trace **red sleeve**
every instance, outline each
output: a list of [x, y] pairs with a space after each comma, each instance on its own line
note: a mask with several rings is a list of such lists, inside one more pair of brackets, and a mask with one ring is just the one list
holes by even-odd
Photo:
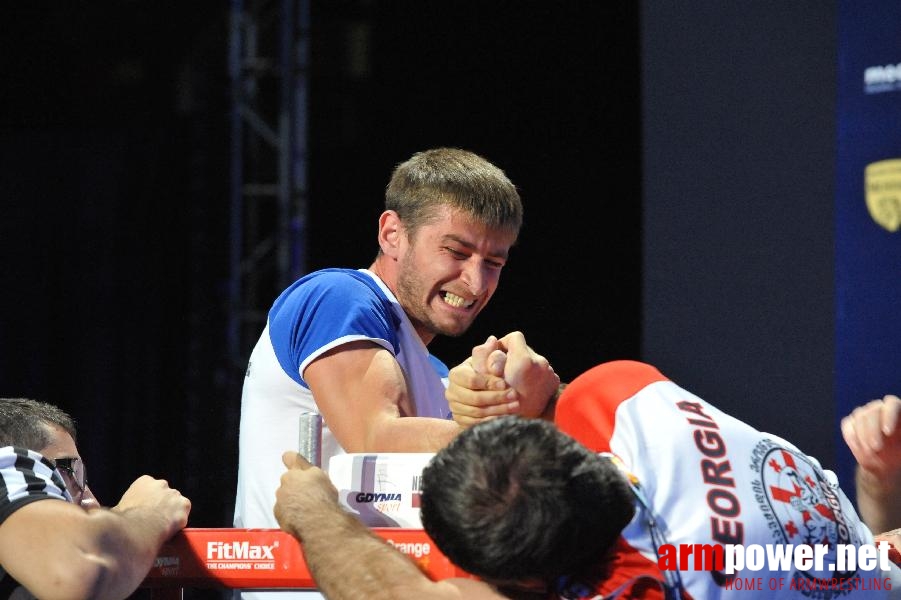
[[668, 380], [657, 369], [650, 365], [636, 361], [620, 360], [601, 364], [588, 370], [569, 383], [559, 398], [555, 413], [555, 421], [559, 429], [572, 436], [592, 450], [597, 452], [610, 451], [609, 443], [614, 430], [616, 409], [624, 401], [636, 395], [641, 389], [654, 382]]
[[[613, 557], [608, 568], [609, 577], [599, 583], [595, 591], [601, 598], [614, 597], [647, 600], [665, 600], [664, 586], [665, 577], [656, 564], [644, 556], [620, 537], [615, 548]], [[612, 595], [617, 591], [621, 593], [617, 596]]]

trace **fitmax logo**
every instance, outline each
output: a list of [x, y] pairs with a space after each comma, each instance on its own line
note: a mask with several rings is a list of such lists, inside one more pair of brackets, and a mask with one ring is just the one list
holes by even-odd
[[274, 560], [273, 550], [278, 544], [268, 545], [252, 545], [248, 542], [238, 542], [240, 541], [226, 542], [212, 541], [207, 543], [207, 560], [251, 560], [255, 559], [268, 560]]

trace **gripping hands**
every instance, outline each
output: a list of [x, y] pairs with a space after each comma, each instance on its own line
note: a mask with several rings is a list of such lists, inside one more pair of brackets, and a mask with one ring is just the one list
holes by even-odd
[[526, 342], [523, 333], [515, 331], [499, 339], [492, 335], [484, 343], [474, 347], [470, 358], [450, 370], [446, 396], [455, 419], [460, 426], [470, 426], [499, 415], [516, 414], [528, 417], [552, 418], [555, 399], [560, 385], [560, 379], [545, 357], [535, 352]]

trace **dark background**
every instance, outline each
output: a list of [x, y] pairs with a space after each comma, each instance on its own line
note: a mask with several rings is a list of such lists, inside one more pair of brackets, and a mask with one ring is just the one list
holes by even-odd
[[[106, 5], [52, 4], [6, 7], [0, 125], [4, 294], [0, 324], [0, 396], [32, 396], [65, 407], [79, 420], [81, 444], [94, 490], [110, 504], [140, 472], [165, 477], [195, 501], [190, 526], [226, 526], [231, 524], [240, 394], [225, 352], [228, 264], [228, 10], [219, 2], [159, 3], [126, 2]], [[494, 300], [464, 338], [435, 342], [433, 351], [452, 366], [488, 335], [521, 329], [567, 380], [600, 360], [639, 356], [641, 189], [638, 6], [634, 3], [463, 2], [312, 2], [311, 40], [308, 270], [328, 266], [367, 267], [376, 251], [376, 223], [391, 168], [416, 151], [445, 144], [473, 149], [504, 169], [520, 189], [526, 209], [525, 227]]]
[[[433, 351], [452, 365], [489, 334], [521, 329], [566, 380], [600, 361], [623, 358], [645, 359], [690, 389], [757, 427], [786, 437], [830, 467], [845, 449], [838, 436], [833, 382], [844, 358], [835, 356], [834, 226], [836, 35], [836, 3], [722, 2], [356, 1], [312, 2], [309, 125], [309, 195], [308, 270], [326, 266], [367, 267], [376, 250], [376, 221], [391, 168], [417, 150], [453, 144], [479, 152], [503, 168], [520, 189], [526, 209], [525, 227], [493, 301], [463, 338], [435, 341]], [[82, 451], [100, 498], [112, 503], [139, 472], [165, 477], [195, 500], [190, 526], [228, 526], [232, 518], [240, 390], [225, 350], [229, 251], [228, 9], [206, 0], [192, 3], [116, 3], [101, 7], [34, 3], [5, 7], [0, 50], [0, 176], [4, 193], [0, 223], [3, 287], [0, 323], [0, 396], [32, 396], [59, 404], [80, 419]], [[861, 402], [896, 389], [861, 389]]]

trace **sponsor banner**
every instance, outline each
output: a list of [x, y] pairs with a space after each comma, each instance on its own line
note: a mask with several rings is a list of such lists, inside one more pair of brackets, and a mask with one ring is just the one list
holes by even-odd
[[328, 473], [339, 494], [339, 502], [369, 527], [421, 528], [420, 512], [421, 472], [435, 454], [429, 453], [380, 453], [376, 454], [346, 454], [333, 456], [329, 461]]
[[[835, 216], [835, 388], [837, 421], [857, 406], [888, 393], [901, 393], [901, 318], [897, 315], [901, 294], [901, 38], [898, 34], [898, 24], [901, 20], [901, 4], [895, 0], [840, 0], [838, 7], [837, 142]], [[837, 472], [844, 488], [853, 499], [854, 460], [840, 436], [838, 423], [835, 429], [838, 463]]]
[[[191, 587], [222, 589], [315, 589], [315, 583], [304, 560], [301, 546], [291, 535], [277, 529], [186, 528], [162, 547], [142, 587], [155, 588]], [[392, 528], [388, 529], [373, 529], [374, 533], [412, 558], [427, 575], [434, 579], [470, 576], [453, 565], [421, 530]]]

